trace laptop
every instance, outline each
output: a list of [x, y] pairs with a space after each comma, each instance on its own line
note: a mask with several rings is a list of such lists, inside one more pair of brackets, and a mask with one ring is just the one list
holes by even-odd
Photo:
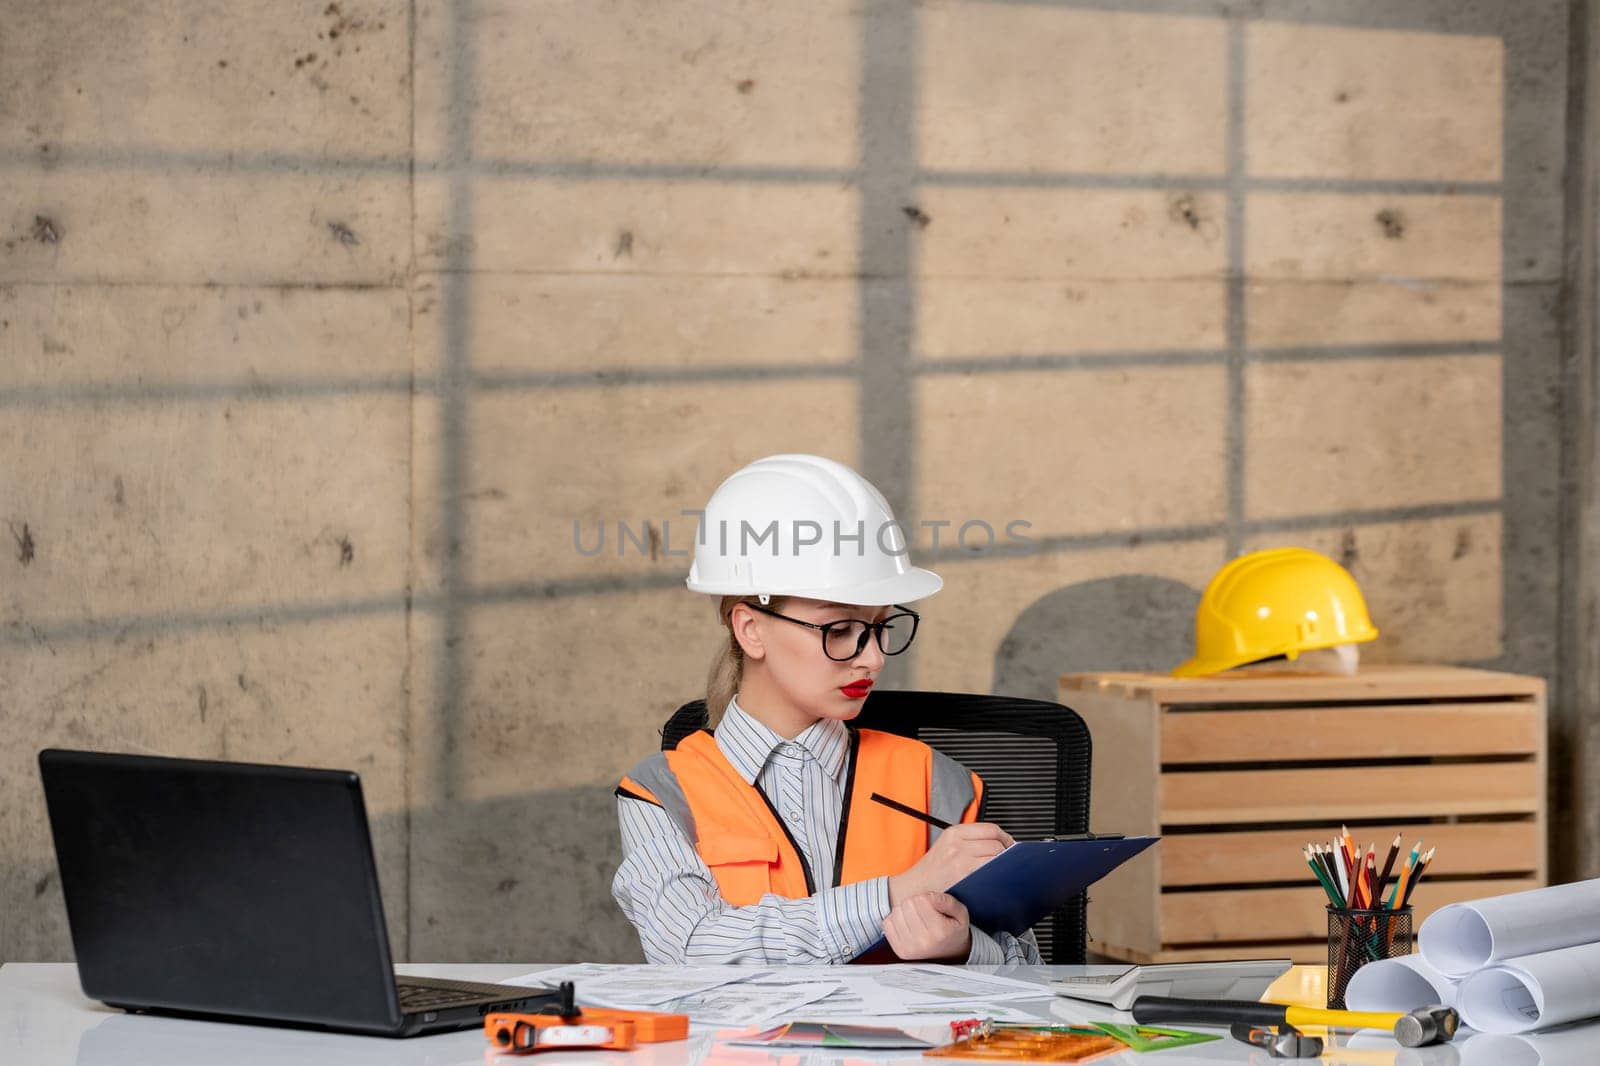
[[558, 1000], [549, 990], [395, 975], [360, 782], [353, 772], [48, 749], [38, 757], [81, 984], [86, 996], [127, 1011], [221, 1018], [393, 1036], [407, 1036], [473, 1027], [490, 1011], [538, 1011]]

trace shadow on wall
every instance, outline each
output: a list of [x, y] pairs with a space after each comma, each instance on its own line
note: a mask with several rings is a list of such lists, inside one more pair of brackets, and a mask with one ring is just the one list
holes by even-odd
[[1078, 583], [1050, 592], [1025, 609], [1001, 643], [996, 654], [993, 691], [1011, 696], [1053, 701], [1058, 700], [1058, 678], [1063, 673], [1097, 671], [1167, 671], [1192, 655], [1194, 617], [1201, 593], [1180, 581], [1146, 575], [1124, 575]]
[[637, 935], [611, 898], [611, 881], [622, 857], [612, 785], [556, 789], [460, 803], [411, 813], [410, 959], [421, 962], [643, 962]]

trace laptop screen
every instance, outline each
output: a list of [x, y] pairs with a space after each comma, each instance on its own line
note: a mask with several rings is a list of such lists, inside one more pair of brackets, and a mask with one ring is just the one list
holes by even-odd
[[391, 1028], [400, 1022], [377, 878], [359, 779], [349, 772], [46, 749], [40, 765], [75, 952], [84, 994], [114, 1005], [238, 1015], [313, 1024]]

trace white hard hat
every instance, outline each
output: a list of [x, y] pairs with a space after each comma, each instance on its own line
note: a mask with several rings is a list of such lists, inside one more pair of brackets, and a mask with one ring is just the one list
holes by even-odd
[[691, 591], [716, 595], [793, 596], [855, 605], [878, 606], [905, 603], [931, 595], [942, 587], [942, 579], [931, 571], [910, 565], [906, 537], [881, 493], [857, 472], [833, 460], [811, 455], [788, 454], [762, 458], [733, 473], [715, 490], [703, 513], [687, 584]]

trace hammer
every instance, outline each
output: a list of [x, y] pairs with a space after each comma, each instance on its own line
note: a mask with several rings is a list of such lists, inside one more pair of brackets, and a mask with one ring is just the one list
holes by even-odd
[[1318, 1058], [1323, 1051], [1324, 1043], [1321, 1038], [1304, 1035], [1291, 1027], [1280, 1029], [1269, 1029], [1236, 1022], [1231, 1026], [1231, 1034], [1237, 1040], [1266, 1049], [1272, 1058]]
[[1171, 1023], [1228, 1026], [1238, 1023], [1261, 1027], [1318, 1026], [1388, 1029], [1401, 1046], [1414, 1048], [1447, 1042], [1455, 1035], [1460, 1017], [1453, 1008], [1442, 1006], [1422, 1008], [1406, 1013], [1392, 1012], [1365, 1012], [1301, 1007], [1241, 1000], [1208, 1000], [1140, 995], [1132, 1004], [1133, 1018], [1141, 1024]]

